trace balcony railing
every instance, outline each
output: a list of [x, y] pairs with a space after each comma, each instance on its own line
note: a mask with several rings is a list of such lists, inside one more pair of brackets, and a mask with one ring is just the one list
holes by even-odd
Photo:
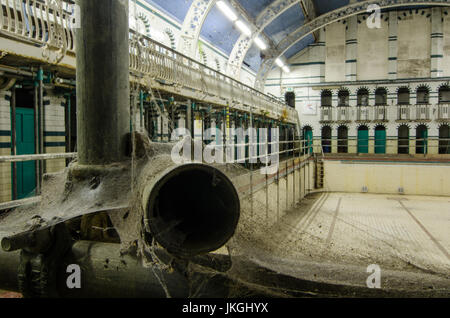
[[369, 121], [371, 120], [370, 115], [370, 106], [358, 106], [357, 109], [357, 121]]
[[[266, 115], [270, 117], [283, 118], [296, 123], [298, 119], [297, 111], [280, 101], [198, 62], [166, 46], [154, 41], [150, 38], [130, 30], [130, 71], [142, 77], [156, 80], [177, 88], [184, 87], [188, 89], [202, 92], [219, 100], [227, 100], [231, 103], [230, 107]], [[60, 0], [0, 0], [0, 36], [11, 38], [43, 48], [43, 54], [51, 56], [48, 50], [56, 51], [57, 59], [52, 59], [52, 63], [59, 63], [69, 51], [74, 56], [75, 50], [75, 36], [71, 27], [72, 19], [71, 14], [75, 7], [71, 7], [67, 2]], [[73, 67], [75, 62], [73, 58]]]
[[397, 119], [400, 120], [410, 120], [411, 118], [411, 106], [409, 105], [398, 105], [398, 115]]
[[416, 105], [399, 105], [397, 106], [398, 112], [397, 120], [406, 121], [410, 120], [414, 121], [418, 121], [429, 120], [432, 118], [430, 117], [431, 111], [431, 105], [425, 104], [418, 104]]
[[439, 104], [438, 107], [438, 120], [450, 120], [450, 104]]
[[265, 112], [277, 117], [285, 117], [291, 121], [296, 122], [298, 117], [297, 112], [294, 108], [288, 107], [281, 101], [275, 98], [265, 94], [194, 60], [182, 54], [143, 35], [135, 36], [134, 31], [129, 31], [134, 35], [130, 41], [130, 69], [132, 72], [139, 73], [154, 79], [162, 80], [167, 84], [174, 84], [180, 87], [186, 87], [228, 100], [235, 102], [233, 106], [241, 105], [244, 110], [251, 112], [250, 107], [253, 107], [253, 112]]
[[430, 120], [430, 105], [424, 104], [417, 104], [419, 105], [415, 105], [416, 111], [416, 120]]
[[59, 50], [62, 56], [68, 51], [74, 52], [75, 48], [75, 35], [71, 27], [72, 23], [72, 7], [69, 3], [59, 0], [0, 0], [1, 13], [0, 16], [0, 33], [11, 35], [40, 46], [48, 46]]
[[[450, 103], [446, 104], [432, 105], [426, 104], [408, 105], [386, 106], [376, 106], [336, 107], [322, 106], [320, 116], [321, 121], [326, 122], [335, 122], [352, 121], [365, 122], [396, 121], [429, 121], [431, 120], [450, 121]], [[437, 111], [433, 111], [433, 107], [437, 107]]]
[[347, 106], [339, 106], [341, 107], [337, 107], [337, 120], [340, 121], [350, 121], [351, 119], [351, 108]]
[[373, 107], [374, 111], [374, 120], [377, 121], [384, 121], [388, 120], [387, 115], [387, 106], [383, 105], [378, 105], [380, 106], [375, 106]]
[[321, 121], [332, 121], [333, 119], [332, 113], [333, 109], [331, 106], [322, 106], [321, 109]]

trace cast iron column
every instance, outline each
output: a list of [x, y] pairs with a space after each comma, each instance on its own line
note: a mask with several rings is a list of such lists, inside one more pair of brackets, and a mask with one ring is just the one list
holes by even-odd
[[77, 89], [78, 159], [80, 165], [100, 165], [123, 161], [126, 154], [126, 137], [130, 130], [130, 115], [129, 104], [130, 100], [129, 77], [129, 33], [128, 0], [77, 0], [81, 14], [81, 28], [76, 30], [77, 78]]

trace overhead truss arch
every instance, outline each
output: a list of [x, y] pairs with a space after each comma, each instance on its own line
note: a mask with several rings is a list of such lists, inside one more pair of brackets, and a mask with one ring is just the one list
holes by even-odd
[[251, 37], [242, 34], [235, 44], [229, 57], [228, 64], [227, 74], [232, 77], [238, 79], [240, 76], [240, 72], [246, 55], [252, 44], [254, 39], [271, 23], [285, 12], [294, 6], [300, 4], [308, 21], [312, 20], [316, 18], [316, 12], [312, 0], [276, 0], [259, 14], [254, 23], [255, 29]]
[[307, 36], [321, 29], [330, 24], [352, 16], [368, 12], [369, 5], [377, 5], [382, 9], [406, 6], [426, 5], [433, 6], [450, 6], [450, 0], [430, 0], [426, 1], [422, 0], [367, 0], [362, 2], [353, 3], [320, 16], [305, 24], [280, 41], [280, 42], [272, 53], [262, 63], [257, 75], [255, 83], [255, 88], [263, 91], [265, 82], [270, 71], [273, 67], [276, 59], [280, 57], [293, 46]]

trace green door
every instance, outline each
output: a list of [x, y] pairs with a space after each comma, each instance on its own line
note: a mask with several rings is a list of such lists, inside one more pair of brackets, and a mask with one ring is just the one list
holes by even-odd
[[377, 127], [375, 131], [375, 153], [378, 154], [385, 154], [386, 152], [386, 131], [384, 127]]
[[[34, 110], [26, 108], [16, 108], [16, 145], [17, 155], [35, 154], [34, 118]], [[34, 196], [36, 184], [35, 165], [35, 161], [29, 161], [25, 162], [16, 162], [17, 176], [17, 199], [22, 199], [27, 197]]]
[[358, 131], [358, 153], [365, 154], [369, 153], [368, 152], [369, 144], [369, 133], [368, 128], [360, 128]]

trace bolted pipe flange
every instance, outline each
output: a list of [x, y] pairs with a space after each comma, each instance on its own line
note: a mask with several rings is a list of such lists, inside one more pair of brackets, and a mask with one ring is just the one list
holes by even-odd
[[227, 176], [218, 169], [212, 166], [200, 164], [187, 164], [170, 168], [159, 175], [152, 183], [147, 185], [144, 191], [143, 203], [145, 223], [145, 228], [158, 243], [170, 253], [180, 258], [189, 258], [217, 250], [225, 244], [234, 235], [240, 216], [240, 203], [238, 194], [233, 184]]

